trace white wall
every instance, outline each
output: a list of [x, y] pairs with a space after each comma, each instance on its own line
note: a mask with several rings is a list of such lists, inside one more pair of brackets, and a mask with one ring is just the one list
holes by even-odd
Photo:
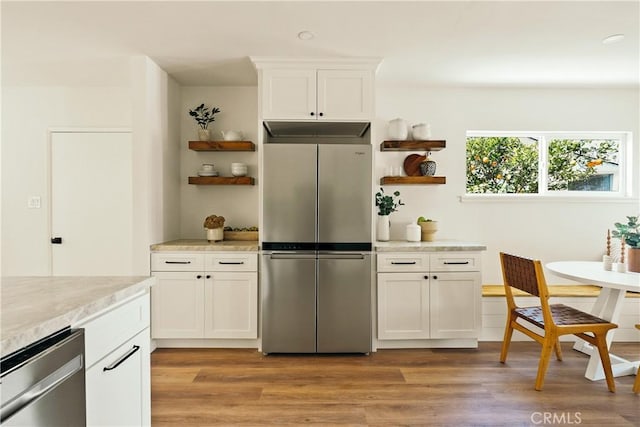
[[175, 144], [180, 128], [176, 106], [179, 102], [180, 90], [176, 82], [171, 78], [149, 58], [141, 56], [132, 58], [132, 70], [133, 136], [134, 140], [133, 151], [134, 164], [133, 177], [133, 206], [134, 230], [132, 238], [133, 252], [133, 274], [149, 275], [149, 248], [151, 244], [174, 239], [179, 236], [179, 154]]
[[[204, 219], [212, 214], [225, 216], [225, 226], [246, 227], [258, 225], [258, 152], [196, 152], [188, 149], [188, 140], [197, 140], [197, 123], [187, 112], [204, 102], [208, 107], [216, 106], [222, 111], [215, 116], [216, 120], [209, 125], [212, 140], [221, 140], [221, 130], [233, 130], [242, 131], [245, 139], [258, 143], [258, 126], [257, 105], [258, 101], [257, 87], [183, 87], [181, 107], [179, 113], [181, 120], [181, 138], [172, 142], [180, 149], [181, 165], [180, 181], [181, 207], [181, 238], [206, 239], [203, 225]], [[248, 175], [256, 178], [256, 186], [226, 186], [188, 185], [188, 176], [197, 176], [197, 172], [203, 163], [213, 163], [216, 170], [223, 176], [230, 176], [230, 166], [231, 162], [242, 162], [248, 164]]]
[[[377, 87], [375, 133], [380, 141], [374, 141], [375, 148], [386, 136], [386, 123], [393, 118], [402, 117], [412, 124], [426, 122], [431, 124], [433, 138], [447, 140], [447, 148], [430, 156], [437, 162], [437, 174], [447, 177], [446, 185], [384, 186], [385, 192], [399, 190], [406, 205], [391, 215], [391, 239], [403, 239], [405, 225], [421, 215], [440, 221], [436, 239], [453, 239], [479, 242], [488, 246], [483, 255], [483, 283], [502, 283], [498, 259], [498, 251], [507, 251], [540, 259], [544, 262], [572, 259], [600, 259], [605, 247], [606, 230], [613, 227], [613, 223], [640, 211], [637, 197], [639, 182], [639, 95], [637, 90], [521, 89], [473, 89], [398, 87]], [[633, 131], [634, 200], [629, 202], [569, 202], [565, 201], [475, 202], [460, 202], [458, 197], [465, 193], [465, 134], [467, 130], [616, 131]], [[388, 166], [401, 166], [407, 152], [381, 152], [376, 149], [376, 181]], [[567, 283], [562, 279], [547, 276], [549, 283]]]
[[[177, 109], [179, 103], [180, 89], [176, 82], [147, 57], [137, 57], [131, 61], [131, 82], [119, 87], [33, 87], [3, 86], [2, 94], [2, 275], [50, 275], [49, 188], [50, 184], [47, 131], [52, 128], [127, 128], [133, 129], [133, 181], [134, 191], [133, 224], [134, 234], [129, 242], [122, 243], [133, 248], [133, 274], [149, 274], [149, 244], [179, 237], [179, 153], [174, 143], [179, 137], [179, 121]], [[27, 209], [27, 201], [30, 196], [41, 196], [41, 209]]]
[[[2, 275], [48, 275], [50, 262], [48, 145], [47, 132], [49, 128], [91, 127], [114, 127], [127, 128], [131, 126], [131, 112], [130, 91], [128, 87], [15, 87], [3, 86], [2, 92]], [[27, 201], [30, 196], [41, 196], [41, 209], [27, 209]]]

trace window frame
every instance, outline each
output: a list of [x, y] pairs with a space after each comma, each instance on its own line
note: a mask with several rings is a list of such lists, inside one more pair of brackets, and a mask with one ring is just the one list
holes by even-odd
[[[475, 131], [471, 130], [466, 132], [465, 139], [465, 192], [460, 200], [518, 199], [522, 200], [527, 199], [537, 200], [544, 199], [569, 199], [578, 200], [582, 199], [610, 201], [612, 199], [622, 199], [627, 200], [633, 198], [632, 185], [633, 168], [631, 164], [632, 154], [632, 133], [623, 131], [483, 131]], [[538, 140], [538, 193], [466, 193], [467, 172], [466, 163], [466, 140], [471, 137], [500, 137], [533, 138]], [[549, 141], [556, 139], [616, 139], [620, 141], [618, 153], [619, 157], [619, 185], [617, 191], [560, 191], [548, 189], [548, 153]]]

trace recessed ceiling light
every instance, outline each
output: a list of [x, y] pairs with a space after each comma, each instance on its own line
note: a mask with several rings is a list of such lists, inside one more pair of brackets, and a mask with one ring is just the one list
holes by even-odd
[[308, 31], [305, 30], [298, 33], [297, 37], [301, 40], [312, 40], [315, 36], [312, 32]]
[[602, 41], [603, 44], [611, 44], [616, 43], [621, 41], [625, 38], [625, 34], [614, 34], [604, 38]]

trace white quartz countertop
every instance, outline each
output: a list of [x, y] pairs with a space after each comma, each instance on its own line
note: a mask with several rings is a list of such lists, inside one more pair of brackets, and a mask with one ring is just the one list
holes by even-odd
[[30, 344], [57, 331], [73, 324], [112, 305], [152, 286], [156, 278], [142, 276], [44, 277], [3, 277], [1, 285], [1, 347], [0, 352], [3, 356]]
[[210, 242], [205, 239], [180, 239], [156, 244], [150, 246], [151, 251], [259, 251], [259, 246], [258, 241], [230, 241]]
[[443, 240], [441, 241], [425, 242], [391, 241], [383, 242], [377, 241], [374, 245], [376, 252], [431, 252], [454, 251], [482, 251], [486, 250], [486, 246], [478, 243], [450, 240]]

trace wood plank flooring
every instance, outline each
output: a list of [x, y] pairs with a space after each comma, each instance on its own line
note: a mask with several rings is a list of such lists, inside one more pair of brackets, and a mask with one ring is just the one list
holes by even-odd
[[[263, 355], [254, 350], [240, 349], [157, 349], [152, 355], [152, 426], [269, 425], [328, 425], [381, 426], [414, 425], [443, 426], [516, 426], [555, 425], [640, 426], [640, 396], [631, 393], [634, 376], [616, 377], [617, 393], [609, 393], [604, 381], [591, 382], [583, 377], [588, 357], [571, 349], [571, 343], [563, 343], [564, 361], [551, 360], [543, 392], [533, 390], [541, 346], [532, 342], [513, 342], [506, 365], [498, 363], [500, 342], [481, 342], [479, 349], [382, 350], [369, 356], [353, 355]], [[614, 343], [611, 352], [633, 360], [640, 359], [640, 343]]]

